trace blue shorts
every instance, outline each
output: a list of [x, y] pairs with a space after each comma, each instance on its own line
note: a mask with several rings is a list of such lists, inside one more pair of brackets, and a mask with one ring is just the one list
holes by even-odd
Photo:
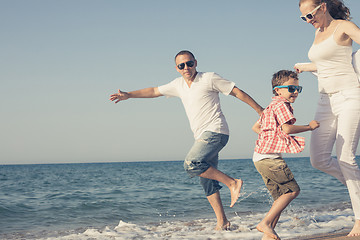
[[[217, 169], [218, 161], [218, 154], [223, 147], [228, 143], [229, 136], [224, 134], [206, 131], [197, 139], [187, 155], [184, 162], [184, 167], [188, 174], [192, 177], [198, 176], [207, 170], [211, 166]], [[218, 181], [210, 179], [200, 177], [200, 184], [203, 186], [206, 196], [210, 196], [222, 188], [221, 187]]]

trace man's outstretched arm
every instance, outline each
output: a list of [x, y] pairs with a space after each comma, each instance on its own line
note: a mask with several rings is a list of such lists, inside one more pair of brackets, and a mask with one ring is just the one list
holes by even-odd
[[251, 97], [246, 93], [235, 86], [234, 87], [230, 93], [230, 95], [231, 95], [239, 99], [244, 102], [250, 106], [260, 115], [262, 114], [263, 108]]
[[118, 88], [118, 93], [113, 94], [110, 96], [110, 100], [112, 101], [116, 101], [114, 102], [117, 103], [120, 101], [126, 100], [130, 98], [153, 98], [158, 97], [163, 95], [159, 92], [158, 87], [149, 87], [151, 88], [146, 88], [139, 90], [128, 92], [124, 92], [119, 89]]

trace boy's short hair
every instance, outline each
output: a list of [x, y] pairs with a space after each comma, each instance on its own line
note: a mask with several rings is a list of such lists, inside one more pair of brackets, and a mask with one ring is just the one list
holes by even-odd
[[277, 97], [277, 94], [275, 90], [274, 91], [274, 87], [283, 85], [283, 83], [287, 81], [291, 78], [298, 80], [298, 75], [296, 72], [287, 70], [281, 70], [273, 74], [272, 81], [272, 86], [273, 92]]

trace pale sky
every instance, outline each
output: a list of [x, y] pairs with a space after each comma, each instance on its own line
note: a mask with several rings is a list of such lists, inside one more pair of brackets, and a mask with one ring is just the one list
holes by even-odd
[[[174, 67], [174, 54], [184, 49], [192, 51], [198, 60], [198, 70], [215, 72], [232, 81], [264, 107], [270, 102], [272, 94], [270, 81], [273, 73], [282, 69], [292, 70], [295, 63], [308, 61], [307, 53], [314, 36], [314, 27], [301, 21], [297, 0], [223, 1], [204, 0], [188, 1], [156, 0], [133, 0], [129, 1], [117, 0], [0, 0], [0, 82], [1, 125], [0, 142], [0, 164], [104, 162], [173, 160], [183, 160], [194, 141], [181, 101], [177, 98], [133, 99], [115, 104], [109, 101], [109, 96], [119, 89], [126, 91], [165, 84], [179, 76]], [[232, 96], [221, 96], [222, 108], [230, 128], [230, 140], [220, 155], [221, 159], [251, 158], [256, 137], [251, 128], [258, 115], [248, 106]], [[310, 73], [300, 74], [300, 84], [304, 89], [293, 106], [298, 124], [304, 125], [313, 120], [318, 96], [316, 78]], [[354, 23], [360, 24], [360, 0], [345, 0], [345, 4], [351, 9]], [[307, 145], [303, 153], [293, 156], [309, 156], [310, 133], [303, 133], [307, 140]], [[354, 50], [360, 47], [354, 43]]]

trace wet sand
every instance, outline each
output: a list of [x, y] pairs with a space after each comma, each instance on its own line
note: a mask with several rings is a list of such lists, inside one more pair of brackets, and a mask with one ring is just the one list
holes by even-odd
[[360, 236], [351, 237], [347, 237], [347, 235], [350, 231], [350, 229], [348, 230], [335, 233], [322, 234], [316, 235], [312, 235], [301, 237], [290, 239], [289, 240], [328, 240], [360, 240]]

